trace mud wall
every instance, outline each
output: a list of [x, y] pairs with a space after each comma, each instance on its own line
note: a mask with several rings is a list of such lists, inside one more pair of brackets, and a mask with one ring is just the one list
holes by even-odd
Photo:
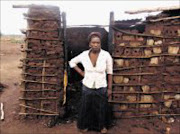
[[20, 106], [21, 108], [20, 115], [45, 115], [50, 116], [59, 115], [61, 111], [60, 110], [60, 105], [62, 102], [63, 92], [62, 87], [63, 89], [63, 81], [64, 59], [64, 50], [61, 33], [62, 32], [61, 27], [61, 19], [59, 8], [54, 6], [49, 6], [33, 5], [28, 8], [28, 13], [24, 15], [27, 20], [27, 29], [23, 30], [23, 32], [25, 35], [25, 45], [22, 50], [23, 54], [23, 59], [21, 60], [22, 64], [22, 84], [23, 90], [21, 91], [22, 95], [20, 98]]
[[132, 117], [153, 116], [165, 114], [166, 115], [171, 114], [176, 115], [180, 115], [180, 74], [179, 70], [180, 66], [180, 51], [179, 47], [180, 43], [180, 37], [179, 30], [180, 24], [175, 24], [172, 22], [178, 22], [175, 20], [169, 20], [166, 22], [162, 21], [154, 22], [149, 22], [145, 24], [144, 30], [134, 29], [128, 27], [125, 29], [118, 29], [116, 25], [113, 30], [114, 32], [113, 37], [114, 41], [112, 58], [114, 62], [113, 87], [113, 93], [109, 102], [113, 104], [113, 109], [115, 117], [119, 118], [128, 117]]

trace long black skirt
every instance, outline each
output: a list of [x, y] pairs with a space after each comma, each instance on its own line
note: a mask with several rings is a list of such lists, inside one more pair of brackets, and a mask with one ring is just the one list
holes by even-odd
[[107, 92], [107, 88], [91, 89], [83, 85], [82, 90], [82, 95], [79, 110], [78, 118], [77, 123], [77, 127], [80, 129], [85, 129], [98, 130], [98, 131], [105, 127], [107, 128], [111, 123], [112, 122], [111, 113], [112, 113], [109, 105], [108, 104]]

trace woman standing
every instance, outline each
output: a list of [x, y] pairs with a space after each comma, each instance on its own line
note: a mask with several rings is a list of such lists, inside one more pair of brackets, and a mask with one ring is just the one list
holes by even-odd
[[[83, 52], [77, 56], [72, 59], [69, 63], [71, 68], [74, 68], [80, 75], [84, 77], [83, 82], [81, 104], [79, 111], [78, 122], [77, 120], [77, 125], [80, 130], [84, 132], [88, 131], [88, 129], [93, 129], [101, 131], [101, 133], [107, 133], [107, 124], [108, 116], [107, 118], [108, 107], [107, 109], [108, 104], [108, 100], [107, 95], [110, 96], [112, 92], [112, 59], [110, 55], [107, 51], [101, 49], [101, 34], [98, 32], [93, 32], [88, 36], [88, 40], [90, 49], [86, 51]], [[77, 65], [78, 63], [82, 63], [83, 67], [84, 67], [85, 71], [82, 71]], [[108, 84], [106, 78], [106, 77], [106, 73], [108, 76]]]

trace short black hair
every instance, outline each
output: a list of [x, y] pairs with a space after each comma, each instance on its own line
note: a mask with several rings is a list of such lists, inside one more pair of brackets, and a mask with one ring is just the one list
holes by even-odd
[[88, 36], [88, 42], [90, 42], [93, 37], [97, 37], [100, 38], [101, 41], [102, 36], [101, 38], [101, 33], [99, 32], [91, 32]]

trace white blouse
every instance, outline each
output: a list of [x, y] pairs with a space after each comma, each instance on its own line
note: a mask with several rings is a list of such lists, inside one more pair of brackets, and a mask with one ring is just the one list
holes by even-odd
[[72, 59], [71, 60], [69, 63], [70, 67], [73, 68], [79, 63], [82, 63], [83, 67], [84, 65], [85, 73], [83, 81], [83, 84], [89, 88], [96, 88], [107, 87], [106, 73], [109, 74], [113, 74], [113, 69], [112, 58], [108, 52], [104, 50], [101, 49], [98, 57], [96, 62], [96, 66], [94, 67], [91, 61], [89, 56], [89, 52], [90, 50], [85, 51], [80, 54]]

